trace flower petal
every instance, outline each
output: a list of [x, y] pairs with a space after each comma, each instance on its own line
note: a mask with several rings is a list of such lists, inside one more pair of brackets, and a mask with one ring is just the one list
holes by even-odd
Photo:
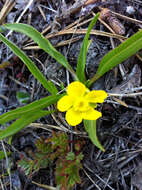
[[74, 107], [74, 111], [76, 111], [81, 112], [86, 111], [90, 109], [90, 106], [87, 101], [86, 102], [84, 97], [78, 97], [80, 98], [76, 98], [76, 99], [73, 106]]
[[57, 109], [62, 112], [66, 111], [72, 106], [74, 101], [73, 98], [67, 95], [63, 96], [57, 103]]
[[72, 82], [67, 88], [67, 94], [70, 96], [75, 97], [79, 97], [84, 96], [85, 93], [87, 89], [85, 86], [85, 85], [78, 81], [74, 81], [76, 82]]
[[70, 109], [66, 112], [66, 113], [65, 117], [67, 122], [68, 122], [69, 125], [74, 126], [75, 126], [81, 123], [83, 118], [82, 117], [82, 113], [80, 112], [73, 111], [75, 110], [72, 108]]
[[105, 91], [101, 90], [94, 90], [90, 92], [85, 96], [86, 101], [87, 101], [91, 103], [102, 103], [105, 101], [103, 100], [107, 98], [107, 93]]
[[89, 111], [82, 113], [82, 115], [83, 119], [90, 120], [96, 120], [102, 116], [102, 113], [98, 111], [93, 109], [92, 107]]

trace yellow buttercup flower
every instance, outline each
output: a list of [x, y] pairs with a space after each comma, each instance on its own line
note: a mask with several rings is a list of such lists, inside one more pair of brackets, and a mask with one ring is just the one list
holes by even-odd
[[94, 109], [97, 105], [97, 103], [103, 103], [105, 98], [107, 98], [107, 94], [105, 91], [101, 90], [95, 90], [89, 91], [89, 89], [87, 89], [85, 85], [78, 81], [74, 81], [76, 82], [72, 82], [67, 88], [67, 95], [63, 96], [58, 102], [57, 105], [57, 109], [62, 112], [65, 112], [66, 110], [66, 114], [65, 116], [66, 120], [71, 126], [75, 126], [81, 123], [83, 119], [88, 120], [96, 120], [103, 115], [98, 111]]

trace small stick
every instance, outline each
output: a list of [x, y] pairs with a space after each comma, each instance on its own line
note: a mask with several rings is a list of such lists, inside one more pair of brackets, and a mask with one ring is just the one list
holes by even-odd
[[6, 1], [1, 11], [0, 12], [0, 24], [2, 24], [6, 17], [15, 5], [16, 4], [15, 0], [6, 0]]
[[124, 97], [130, 97], [142, 95], [142, 92], [138, 92], [136, 93], [124, 94], [112, 93], [108, 93], [109, 96], [113, 96]]

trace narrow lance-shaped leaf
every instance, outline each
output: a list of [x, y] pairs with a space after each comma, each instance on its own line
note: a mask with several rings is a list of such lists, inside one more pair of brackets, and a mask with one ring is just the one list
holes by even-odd
[[24, 115], [28, 113], [32, 113], [45, 108], [52, 104], [56, 103], [63, 95], [52, 95], [54, 96], [49, 96], [36, 101], [24, 106], [8, 112], [1, 115], [0, 118], [0, 124], [3, 124], [12, 120], [19, 118]]
[[142, 29], [135, 34], [129, 38], [117, 47], [104, 56], [99, 65], [97, 72], [91, 80], [90, 78], [90, 83], [89, 81], [88, 86], [89, 86], [93, 83], [99, 78], [107, 72], [119, 64], [127, 59], [141, 49], [142, 49]]
[[44, 76], [34, 63], [33, 63], [31, 59], [27, 57], [25, 53], [13, 43], [6, 38], [1, 34], [0, 35], [0, 40], [8, 46], [14, 53], [15, 54], [21, 59], [28, 68], [29, 70], [38, 81], [42, 84], [44, 88], [48, 90], [48, 91], [52, 93], [52, 88]]
[[23, 33], [24, 34], [31, 38], [32, 40], [38, 44], [40, 48], [44, 50], [46, 52], [58, 62], [71, 72], [74, 77], [76, 78], [76, 77], [75, 73], [70, 65], [64, 56], [59, 52], [55, 49], [49, 41], [49, 40], [44, 37], [41, 33], [36, 30], [36, 29], [29, 25], [20, 23], [13, 23], [11, 24], [9, 23], [4, 25], [7, 29], [12, 30]]
[[86, 58], [87, 54], [88, 46], [89, 41], [88, 41], [90, 34], [91, 31], [97, 20], [99, 16], [99, 12], [94, 18], [89, 25], [87, 32], [81, 46], [80, 53], [78, 57], [77, 66], [77, 68], [76, 73], [79, 80], [83, 83], [85, 82], [85, 72]]
[[56, 95], [58, 92], [57, 88], [56, 87], [52, 81], [48, 80], [48, 82], [47, 80], [48, 84], [51, 88], [52, 95]]
[[85, 129], [87, 132], [89, 137], [94, 145], [96, 145], [100, 150], [105, 151], [103, 147], [99, 141], [97, 136], [96, 125], [96, 120], [84, 120], [84, 125]]
[[32, 112], [31, 114], [29, 113], [24, 115], [19, 119], [18, 119], [5, 129], [0, 132], [0, 140], [1, 140], [12, 135], [13, 135], [28, 125], [34, 121], [46, 115], [53, 113], [53, 111], [46, 111], [39, 110], [33, 114]]

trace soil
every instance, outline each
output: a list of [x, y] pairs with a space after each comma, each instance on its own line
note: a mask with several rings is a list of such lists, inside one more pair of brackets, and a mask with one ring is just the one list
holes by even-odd
[[[67, 133], [70, 139], [76, 139], [80, 138], [85, 142], [83, 146], [82, 152], [84, 156], [82, 163], [83, 168], [80, 172], [81, 179], [81, 183], [74, 186], [73, 190], [142, 190], [142, 143], [141, 139], [142, 135], [142, 95], [136, 96], [117, 98], [109, 98], [99, 108], [104, 117], [98, 120], [97, 127], [98, 138], [106, 151], [102, 152], [96, 147], [92, 143], [86, 135], [79, 136], [73, 133]], [[97, 0], [88, 5], [83, 4], [83, 9], [77, 8], [78, 4], [74, 1], [63, 0], [65, 1], [49, 0], [33, 0], [30, 6], [28, 6], [29, 1], [26, 0], [8, 1], [11, 2], [11, 10], [7, 11], [5, 18], [0, 20], [1, 23], [16, 22], [21, 15], [22, 11], [26, 10], [19, 22], [29, 24], [36, 28], [38, 31], [42, 32], [49, 26], [49, 30], [43, 35], [53, 35], [49, 39], [52, 44], [66, 57], [73, 68], [76, 69], [76, 64], [84, 34], [76, 34], [76, 29], [87, 29], [89, 22], [79, 26], [79, 19], [83, 18], [80, 24], [93, 17], [92, 13], [96, 13], [102, 10], [102, 8], [108, 8], [115, 19], [117, 19], [117, 25], [123, 26], [123, 36], [130, 37], [142, 28], [142, 0], [115, 0], [109, 1]], [[0, 160], [0, 189], [6, 190], [10, 189], [25, 190], [43, 190], [49, 188], [41, 186], [44, 184], [49, 186], [56, 187], [55, 181], [54, 170], [55, 166], [42, 169], [28, 177], [18, 168], [17, 163], [21, 155], [29, 157], [29, 151], [35, 151], [35, 141], [42, 136], [46, 138], [50, 137], [52, 133], [52, 127], [47, 130], [29, 126], [12, 137], [12, 141], [9, 145], [5, 139], [0, 146], [2, 152], [4, 148], [13, 153], [6, 159]], [[0, 58], [2, 67], [0, 67], [0, 114], [24, 105], [17, 100], [16, 92], [24, 92], [30, 94], [29, 102], [39, 99], [48, 95], [39, 82], [37, 82], [19, 58], [14, 55], [2, 42], [0, 45]], [[140, 92], [141, 82], [141, 60], [137, 56], [133, 56], [108, 73], [107, 73], [96, 82], [91, 89], [102, 89], [108, 92], [122, 94], [126, 91], [131, 92], [132, 88], [137, 88], [136, 92]], [[19, 33], [6, 31], [4, 34], [27, 54], [34, 62], [46, 77], [54, 82], [58, 86], [62, 81], [65, 87], [70, 82], [72, 82], [72, 77], [67, 73], [65, 69], [54, 60], [46, 53], [39, 49], [34, 49], [35, 44], [30, 45], [28, 38]], [[89, 79], [95, 74], [101, 59], [106, 54], [112, 49], [121, 43], [119, 39], [98, 35], [91, 35], [90, 38], [92, 42], [88, 50], [86, 65], [86, 75]], [[53, 116], [48, 116], [35, 121], [35, 124], [59, 126], [60, 123], [66, 127], [62, 121], [58, 122], [58, 115]], [[73, 33], [54, 36], [58, 32], [63, 30], [77, 20]], [[112, 32], [99, 20], [93, 29], [110, 33]], [[75, 129], [70, 129], [73, 131], [79, 131], [83, 134], [84, 130], [82, 125]], [[0, 9], [2, 9], [7, 1], [4, 0], [0, 2]], [[103, 19], [107, 26], [112, 27], [109, 22], [108, 18]], [[70, 39], [69, 43], [59, 45], [59, 42], [65, 42]], [[114, 27], [113, 30], [115, 34], [120, 32]], [[10, 178], [7, 172], [10, 167]], [[71, 42], [72, 38], [76, 38], [75, 42]], [[75, 5], [74, 11], [70, 8]], [[7, 61], [9, 66], [4, 66]], [[0, 129], [4, 129], [3, 125]]]

